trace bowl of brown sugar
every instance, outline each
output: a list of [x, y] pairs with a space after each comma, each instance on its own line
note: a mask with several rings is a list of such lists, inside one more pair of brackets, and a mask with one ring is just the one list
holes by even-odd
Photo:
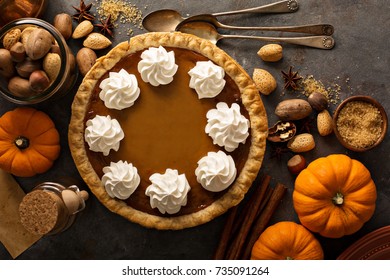
[[360, 95], [350, 97], [344, 100], [336, 109], [333, 116], [334, 128], [335, 135], [343, 146], [353, 151], [362, 152], [374, 148], [382, 142], [386, 134], [388, 125], [388, 120], [387, 115], [382, 105], [372, 97]]

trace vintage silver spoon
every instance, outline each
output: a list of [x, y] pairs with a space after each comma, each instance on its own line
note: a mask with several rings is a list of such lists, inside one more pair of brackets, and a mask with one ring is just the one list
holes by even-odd
[[207, 22], [213, 25], [217, 28], [229, 29], [234, 30], [247, 30], [270, 31], [277, 31], [292, 32], [305, 33], [315, 35], [325, 35], [329, 36], [333, 34], [334, 30], [333, 26], [328, 24], [303, 25], [299, 26], [294, 26], [272, 27], [254, 27], [236, 26], [226, 25], [219, 22], [215, 16], [208, 14], [198, 15], [190, 17], [184, 20], [177, 25], [176, 30], [180, 30], [183, 25], [190, 22], [198, 21], [202, 21]]
[[[142, 24], [145, 29], [152, 32], [168, 32], [175, 31], [177, 25], [185, 19], [178, 11], [174, 10], [166, 9], [154, 11], [145, 16], [142, 21]], [[239, 14], [246, 13], [286, 13], [298, 11], [299, 5], [296, 0], [285, 0], [274, 3], [252, 8], [234, 11], [223, 12], [217, 13], [213, 13], [212, 16], [219, 16]]]
[[270, 42], [281, 42], [299, 45], [328, 50], [334, 48], [334, 39], [331, 37], [323, 35], [314, 36], [294, 37], [263, 37], [255, 36], [233, 35], [222, 35], [218, 33], [216, 29], [212, 24], [205, 22], [198, 21], [196, 22], [192, 22], [182, 25], [178, 31], [195, 35], [204, 39], [210, 40], [212, 43], [216, 44], [219, 40], [224, 39], [252, 39]]

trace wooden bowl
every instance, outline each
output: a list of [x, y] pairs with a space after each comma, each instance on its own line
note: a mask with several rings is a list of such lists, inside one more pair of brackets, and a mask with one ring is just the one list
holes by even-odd
[[389, 244], [390, 236], [390, 226], [385, 226], [367, 234], [354, 243], [343, 252], [336, 260], [390, 260], [390, 248]]
[[[353, 151], [359, 152], [363, 152], [371, 149], [379, 145], [383, 140], [386, 134], [388, 126], [388, 120], [387, 115], [382, 105], [372, 97], [368, 96], [358, 95], [360, 96], [353, 96], [346, 99], [337, 107], [333, 115], [333, 119], [334, 129], [335, 134], [340, 143], [346, 148]], [[382, 130], [380, 135], [376, 141], [371, 145], [367, 147], [359, 147], [352, 145], [344, 140], [344, 139], [339, 132], [337, 128], [337, 122], [340, 112], [345, 106], [347, 104], [353, 101], [361, 101], [369, 103], [375, 106], [379, 111], [383, 120], [382, 125]]]

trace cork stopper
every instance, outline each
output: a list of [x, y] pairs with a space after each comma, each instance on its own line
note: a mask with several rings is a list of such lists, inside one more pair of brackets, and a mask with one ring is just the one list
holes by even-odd
[[19, 212], [22, 225], [30, 232], [34, 234], [44, 235], [49, 233], [57, 228], [62, 224], [66, 218], [66, 209], [65, 209], [62, 201], [56, 194], [41, 190], [37, 190], [27, 194], [23, 199], [19, 206]]

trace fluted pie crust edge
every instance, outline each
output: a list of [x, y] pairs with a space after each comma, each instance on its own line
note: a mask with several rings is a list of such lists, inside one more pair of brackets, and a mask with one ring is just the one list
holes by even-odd
[[[72, 112], [68, 135], [69, 145], [73, 159], [81, 176], [92, 192], [109, 210], [145, 227], [166, 230], [177, 230], [196, 226], [208, 222], [224, 213], [230, 208], [238, 204], [244, 197], [259, 172], [264, 157], [268, 127], [266, 112], [258, 91], [250, 77], [237, 62], [222, 50], [210, 42], [191, 35], [180, 33], [173, 33], [157, 32], [139, 35], [134, 37], [128, 42], [120, 43], [104, 56], [100, 57], [84, 78], [75, 96], [72, 106]], [[225, 72], [231, 77], [240, 89], [242, 102], [249, 114], [251, 129], [251, 143], [248, 158], [241, 172], [225, 194], [206, 208], [194, 213], [180, 216], [168, 217], [155, 216], [135, 209], [129, 206], [123, 201], [109, 197], [100, 179], [94, 170], [88, 159], [85, 148], [84, 135], [84, 121], [89, 103], [93, 90], [97, 84], [98, 80], [124, 57], [132, 53], [152, 47], [159, 47], [160, 45], [166, 47], [178, 47], [194, 51], [201, 54], [220, 66], [224, 68]]]

